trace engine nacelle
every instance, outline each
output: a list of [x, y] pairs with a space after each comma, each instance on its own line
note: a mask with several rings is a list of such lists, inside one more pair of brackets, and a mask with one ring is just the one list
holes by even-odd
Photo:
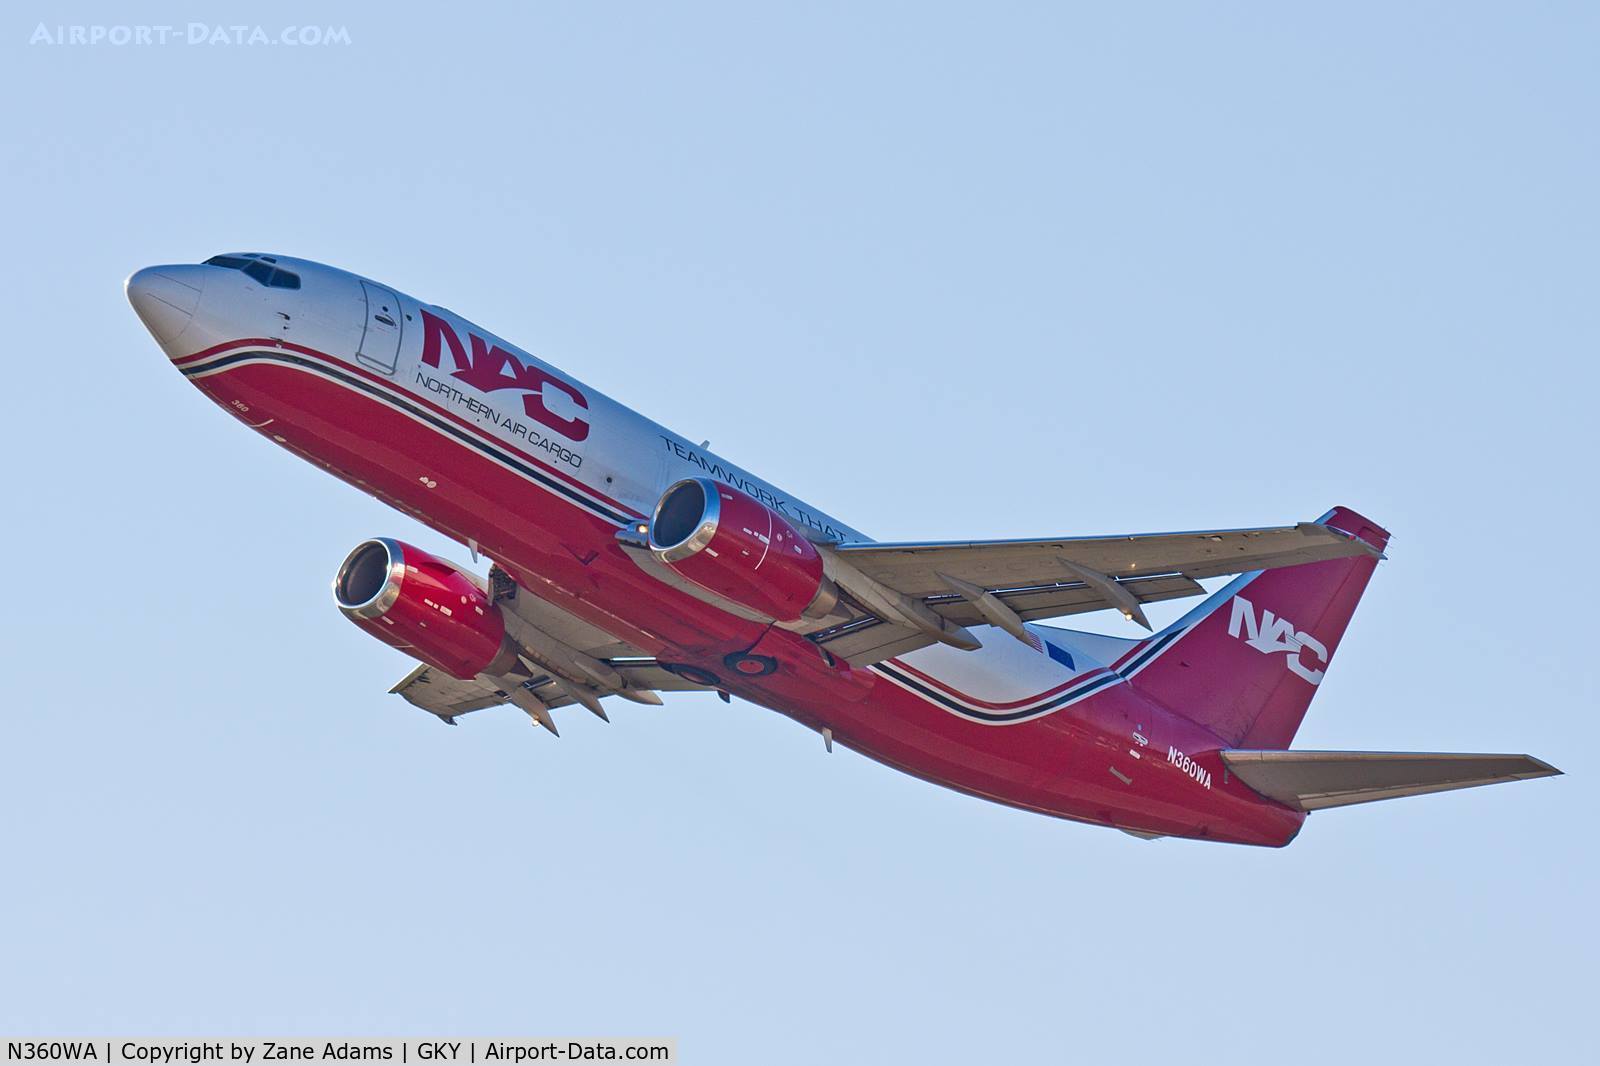
[[420, 549], [388, 538], [374, 538], [357, 546], [340, 566], [332, 586], [340, 612], [373, 636], [456, 678], [470, 679], [481, 673], [505, 674], [516, 662], [516, 651], [507, 637], [504, 618], [499, 607], [459, 569]]
[[688, 580], [721, 597], [781, 622], [826, 615], [837, 601], [838, 590], [824, 574], [823, 561], [816, 548], [780, 513], [734, 488], [706, 478], [689, 478], [671, 485], [662, 496], [649, 523], [649, 549], [657, 560]]

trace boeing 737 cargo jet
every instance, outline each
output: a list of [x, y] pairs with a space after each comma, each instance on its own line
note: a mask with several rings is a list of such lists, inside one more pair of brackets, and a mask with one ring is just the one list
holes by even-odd
[[[771, 707], [835, 743], [934, 783], [1008, 805], [1150, 837], [1175, 836], [1268, 846], [1287, 845], [1313, 810], [1559, 773], [1531, 756], [1288, 750], [1389, 538], [1376, 522], [1341, 506], [1312, 521], [1267, 528], [1027, 540], [881, 543], [457, 315], [366, 278], [305, 260], [243, 252], [137, 271], [125, 285], [132, 306], [171, 361], [200, 391], [253, 431], [493, 560], [482, 574], [386, 536], [353, 548], [332, 579], [336, 606], [358, 626], [418, 661], [392, 691], [449, 725], [465, 714], [509, 704], [555, 735], [558, 710], [573, 704], [607, 720], [609, 697], [656, 705], [663, 690], [705, 690]], [[1111, 608], [1148, 628], [1143, 604], [1205, 594], [1200, 579], [1238, 575], [1173, 625], [1135, 641], [1041, 625], [1038, 620]]]

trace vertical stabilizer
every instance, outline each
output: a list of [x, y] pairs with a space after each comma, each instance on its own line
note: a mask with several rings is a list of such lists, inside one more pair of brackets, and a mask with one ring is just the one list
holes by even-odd
[[1234, 748], [1277, 749], [1288, 748], [1332, 659], [1390, 534], [1353, 511], [1338, 507], [1318, 521], [1362, 541], [1373, 549], [1373, 554], [1242, 574], [1162, 635], [1181, 634], [1149, 664], [1131, 677], [1135, 688], [1172, 710], [1206, 727]]

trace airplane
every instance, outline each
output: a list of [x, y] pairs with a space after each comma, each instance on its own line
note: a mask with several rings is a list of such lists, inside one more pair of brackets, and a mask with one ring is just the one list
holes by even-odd
[[[702, 690], [772, 708], [840, 746], [919, 778], [1000, 804], [1154, 839], [1162, 836], [1282, 848], [1295, 838], [1311, 811], [1561, 773], [1531, 755], [1291, 750], [1291, 744], [1390, 537], [1382, 527], [1345, 506], [1286, 526], [1131, 535], [947, 542], [879, 542], [458, 315], [363, 276], [288, 255], [235, 253], [139, 270], [126, 281], [126, 298], [172, 364], [202, 393], [258, 434], [464, 545], [483, 573], [385, 536], [352, 548], [332, 579], [336, 607], [357, 626], [417, 661], [392, 692], [451, 726], [464, 714], [507, 704], [557, 736], [556, 710], [575, 705], [609, 722], [608, 699], [660, 706], [662, 691]], [[1038, 620], [1113, 609], [1150, 632], [1138, 640], [1056, 628]], [[1143, 605], [1192, 596], [1206, 597], [1174, 624], [1153, 632]], [[1233, 576], [1209, 596], [1200, 580]]]

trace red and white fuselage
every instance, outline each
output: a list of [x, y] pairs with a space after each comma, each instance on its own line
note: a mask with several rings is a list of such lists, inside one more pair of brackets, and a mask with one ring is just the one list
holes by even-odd
[[[491, 558], [522, 588], [662, 661], [698, 669], [720, 689], [777, 711], [861, 753], [929, 781], [1017, 807], [1132, 831], [1278, 846], [1294, 838], [1306, 813], [1263, 797], [1228, 772], [1218, 753], [1230, 743], [1141, 689], [1137, 678], [1166, 655], [1185, 626], [1134, 642], [1029, 624], [1026, 642], [980, 626], [976, 652], [938, 643], [864, 668], [833, 661], [785, 622], [829, 606], [816, 545], [868, 539], [841, 520], [744, 470], [454, 313], [342, 270], [288, 257], [240, 256], [232, 262], [147, 268], [128, 280], [129, 298], [174, 365], [204, 394], [260, 435]], [[720, 494], [726, 517], [705, 552], [675, 561], [689, 580], [755, 609], [732, 611], [649, 574], [622, 550], [618, 536], [645, 530], [666, 489], [690, 478]], [[746, 575], [734, 567], [693, 572], [736, 553], [716, 550], [737, 529], [775, 554], [740, 552], [755, 592], [740, 593]], [[1290, 648], [1302, 675], [1320, 664], [1310, 635]], [[499, 651], [467, 635], [454, 652], [467, 662]], [[742, 654], [778, 664], [752, 677], [728, 665]], [[438, 573], [429, 587], [455, 592], [449, 573]], [[1293, 568], [1364, 565], [1360, 585], [1374, 563], [1363, 560]]]

